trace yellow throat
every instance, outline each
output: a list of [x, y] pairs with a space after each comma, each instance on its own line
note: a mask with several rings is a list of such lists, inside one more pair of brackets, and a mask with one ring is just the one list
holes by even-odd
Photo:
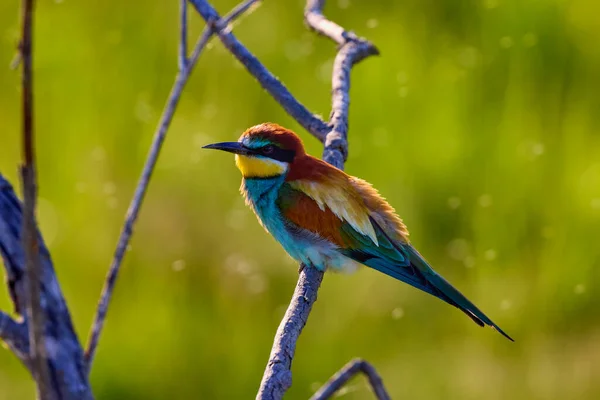
[[288, 164], [283, 162], [267, 158], [263, 158], [236, 154], [235, 159], [236, 165], [245, 178], [253, 178], [251, 177], [259, 178], [274, 177], [282, 174], [288, 169]]

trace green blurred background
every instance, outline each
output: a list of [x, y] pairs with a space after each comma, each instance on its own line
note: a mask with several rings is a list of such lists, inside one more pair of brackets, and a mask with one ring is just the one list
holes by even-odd
[[[413, 242], [434, 266], [517, 340], [512, 344], [493, 331], [480, 329], [456, 309], [372, 270], [326, 277], [310, 320], [298, 344], [289, 399], [305, 399], [338, 368], [357, 355], [376, 365], [394, 399], [600, 399], [600, 134], [600, 4], [593, 0], [423, 0], [377, 1], [329, 0], [325, 12], [338, 22], [375, 42], [383, 55], [360, 64], [352, 73], [350, 149], [347, 171], [371, 181], [397, 209], [411, 230]], [[230, 156], [200, 150], [208, 142], [236, 139], [246, 127], [265, 121], [275, 121], [300, 132], [313, 155], [322, 148], [288, 116], [215, 39], [201, 57], [174, 118], [118, 282], [91, 379], [98, 399], [205, 399], [254, 398], [276, 329], [296, 283], [297, 267], [257, 223], [238, 193], [240, 177]], [[178, 1], [109, 1], [39, 0], [35, 29], [35, 100], [40, 189], [39, 219], [78, 331], [84, 343], [122, 223], [157, 122], [175, 76], [178, 29]], [[303, 1], [268, 1], [234, 26], [236, 35], [312, 110], [327, 116], [330, 110], [330, 75], [335, 45], [307, 31], [302, 23]], [[19, 73], [9, 69], [18, 35], [18, 0], [0, 1], [0, 169], [18, 188], [19, 138]], [[35, 393], [29, 375], [8, 350], [0, 350], [0, 399], [28, 399]], [[364, 378], [347, 385], [343, 399], [372, 399]], [[201, 18], [190, 9], [191, 44], [202, 28]], [[231, 9], [237, 0], [213, 1], [220, 13]], [[2, 284], [0, 308], [13, 309]]]

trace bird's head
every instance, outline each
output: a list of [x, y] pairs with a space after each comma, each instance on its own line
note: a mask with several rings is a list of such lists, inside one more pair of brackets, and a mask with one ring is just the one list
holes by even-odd
[[207, 145], [203, 148], [220, 150], [235, 153], [236, 164], [245, 178], [265, 178], [281, 176], [287, 173], [296, 157], [304, 155], [305, 151], [301, 139], [293, 132], [274, 123], [264, 123], [247, 129], [241, 136], [237, 142], [224, 142]]

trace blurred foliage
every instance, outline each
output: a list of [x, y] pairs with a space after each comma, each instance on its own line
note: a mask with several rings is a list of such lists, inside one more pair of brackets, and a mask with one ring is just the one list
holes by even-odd
[[[593, 0], [421, 0], [375, 1], [329, 0], [325, 13], [377, 44], [383, 56], [367, 60], [353, 71], [349, 171], [374, 183], [397, 209], [411, 229], [413, 242], [434, 266], [517, 340], [513, 344], [490, 330], [480, 329], [457, 310], [392, 279], [365, 268], [352, 276], [328, 275], [298, 347], [289, 399], [304, 399], [351, 357], [361, 356], [375, 364], [395, 399], [600, 399], [600, 247], [598, 243], [600, 212], [600, 3]], [[313, 155], [322, 147], [289, 118], [216, 39], [204, 53], [185, 92], [166, 141], [119, 280], [91, 378], [98, 399], [135, 399], [254, 398], [274, 334], [295, 285], [297, 267], [259, 226], [237, 192], [240, 178], [231, 157], [199, 149], [211, 141], [235, 139], [246, 127], [265, 121], [276, 121], [300, 132]], [[84, 342], [125, 213], [177, 68], [178, 7], [175, 1], [105, 1], [39, 0], [35, 31], [36, 121], [40, 187], [39, 219], [80, 336]], [[333, 44], [307, 31], [302, 22], [303, 1], [268, 1], [235, 25], [235, 34], [312, 110], [328, 116]], [[19, 188], [19, 73], [8, 69], [18, 37], [18, 1], [0, 1], [0, 170]], [[32, 399], [34, 391], [29, 375], [8, 351], [0, 351], [0, 399]], [[353, 380], [342, 398], [371, 399], [364, 378]], [[191, 39], [203, 28], [200, 17], [190, 10]], [[230, 9], [238, 0], [214, 1], [221, 13]], [[5, 287], [1, 286], [0, 308], [11, 309]]]

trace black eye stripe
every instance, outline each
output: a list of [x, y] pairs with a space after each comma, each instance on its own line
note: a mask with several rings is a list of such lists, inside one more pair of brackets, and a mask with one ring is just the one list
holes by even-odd
[[260, 153], [267, 157], [278, 161], [290, 163], [294, 160], [295, 154], [295, 150], [289, 150], [280, 148], [276, 146], [269, 145], [264, 147], [263, 146], [263, 150], [268, 148], [268, 150]]

